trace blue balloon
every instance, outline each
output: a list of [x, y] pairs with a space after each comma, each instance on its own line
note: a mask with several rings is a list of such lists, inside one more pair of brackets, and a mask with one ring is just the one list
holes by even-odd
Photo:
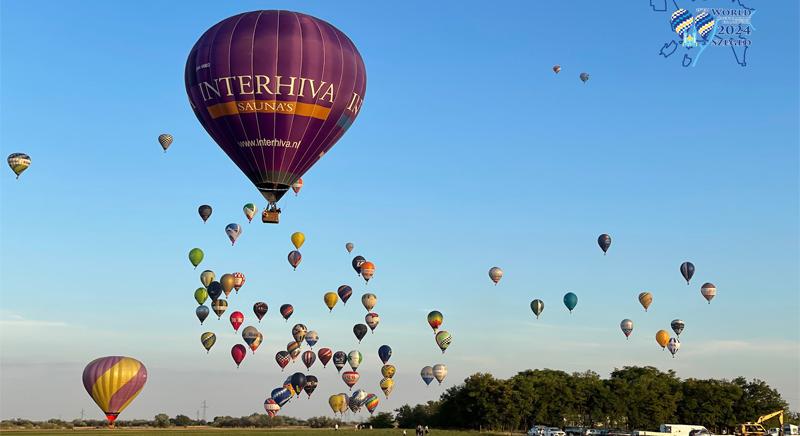
[[201, 325], [202, 324], [209, 314], [209, 309], [206, 305], [201, 305], [197, 307], [196, 311], [196, 315], [200, 321]]
[[578, 300], [578, 299], [577, 295], [571, 292], [569, 292], [564, 296], [563, 301], [564, 303], [571, 313], [574, 308], [576, 307]]
[[378, 353], [379, 357], [383, 364], [386, 364], [389, 360], [392, 354], [392, 350], [390, 346], [386, 345], [383, 345], [379, 347]]
[[715, 25], [715, 21], [714, 16], [705, 11], [702, 11], [695, 17], [694, 24], [695, 27], [702, 38], [707, 39], [708, 36], [712, 31]]
[[284, 387], [280, 387], [274, 389], [271, 393], [271, 397], [279, 406], [283, 407], [291, 398], [291, 391], [290, 391]]

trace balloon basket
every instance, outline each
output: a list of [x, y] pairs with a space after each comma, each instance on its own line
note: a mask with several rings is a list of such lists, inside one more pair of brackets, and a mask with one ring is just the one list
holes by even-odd
[[279, 223], [280, 211], [278, 210], [265, 210], [262, 214], [262, 222], [265, 223], [270, 223], [277, 224]]

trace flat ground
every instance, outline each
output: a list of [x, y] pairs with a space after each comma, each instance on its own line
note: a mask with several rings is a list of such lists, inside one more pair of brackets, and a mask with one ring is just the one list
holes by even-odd
[[[402, 430], [394, 429], [355, 430], [351, 429], [341, 429], [335, 432], [331, 429], [299, 429], [295, 428], [279, 429], [228, 429], [206, 428], [200, 429], [196, 428], [182, 429], [135, 429], [117, 428], [112, 430], [107, 429], [71, 430], [3, 430], [2, 433], [22, 433], [26, 436], [95, 436], [103, 432], [111, 432], [128, 436], [177, 436], [252, 436], [263, 433], [278, 433], [282, 436], [295, 436], [306, 435], [310, 433], [330, 432], [332, 436], [370, 436], [402, 436]], [[458, 436], [477, 435], [479, 432], [472, 432], [437, 430], [431, 429], [429, 436]], [[414, 436], [414, 430], [407, 430], [407, 436]]]

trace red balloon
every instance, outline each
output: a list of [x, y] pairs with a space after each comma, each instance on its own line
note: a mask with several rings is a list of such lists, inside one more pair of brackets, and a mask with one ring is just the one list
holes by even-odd
[[230, 322], [233, 327], [235, 332], [238, 332], [239, 327], [241, 326], [244, 321], [244, 317], [243, 313], [239, 311], [234, 311], [230, 316]]
[[244, 345], [240, 344], [237, 344], [232, 347], [231, 351], [231, 355], [238, 368], [239, 366], [246, 356], [246, 349]]
[[327, 363], [331, 360], [333, 352], [330, 348], [322, 348], [320, 349], [319, 349], [317, 354], [318, 358], [323, 365], [323, 367], [326, 367]]

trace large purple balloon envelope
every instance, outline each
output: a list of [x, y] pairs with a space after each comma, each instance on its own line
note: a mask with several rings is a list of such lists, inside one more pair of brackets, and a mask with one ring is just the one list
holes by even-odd
[[185, 83], [190, 102], [197, 117], [210, 135], [259, 190], [274, 211], [276, 203], [297, 180], [333, 146], [351, 125], [359, 113], [366, 90], [366, 73], [363, 61], [356, 47], [346, 35], [328, 23], [308, 15], [288, 11], [265, 10], [244, 13], [223, 20], [206, 31], [191, 50], [185, 67]]

